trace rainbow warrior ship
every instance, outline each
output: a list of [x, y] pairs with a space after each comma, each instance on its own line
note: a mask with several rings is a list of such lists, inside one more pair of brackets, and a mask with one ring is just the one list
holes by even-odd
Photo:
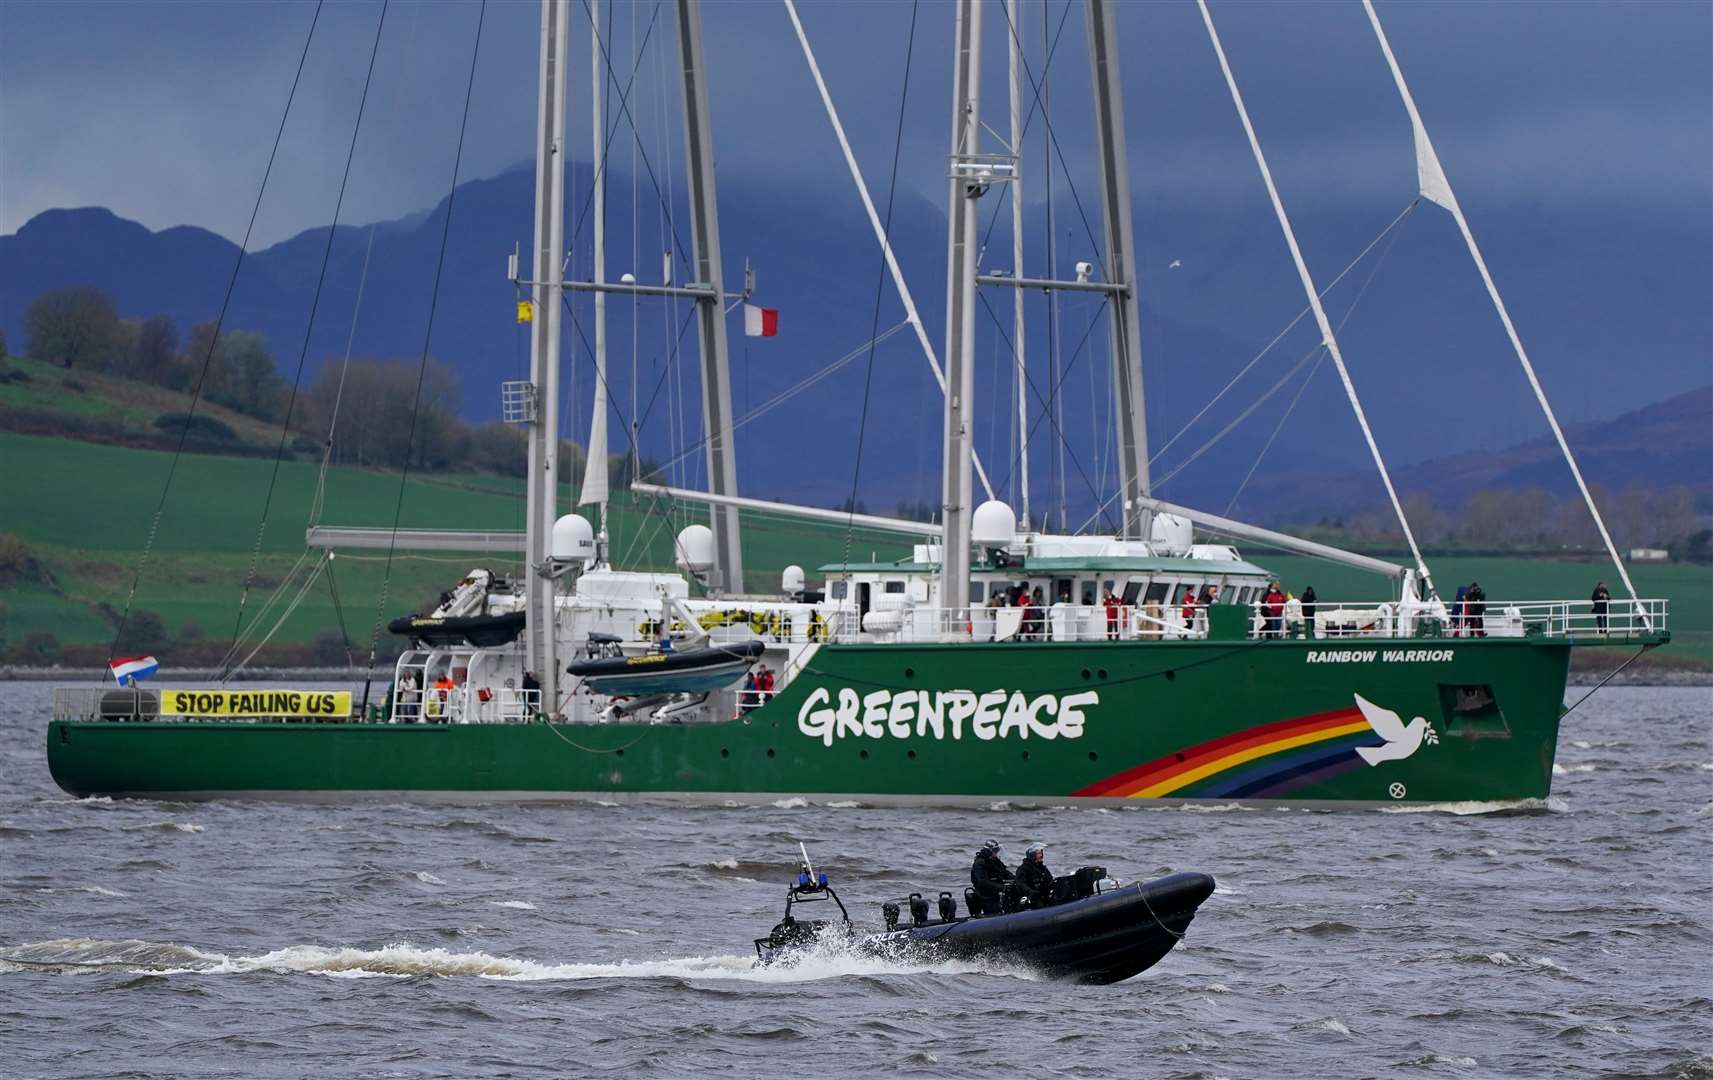
[[[1591, 602], [1494, 600], [1462, 608], [1442, 600], [1399, 504], [1205, 4], [1202, 16], [1316, 321], [1415, 558], [1402, 566], [1165, 502], [1151, 495], [1115, 3], [1085, 0], [1104, 255], [1065, 281], [978, 270], [978, 205], [991, 191], [1021, 183], [1016, 34], [1011, 34], [1011, 139], [1006, 142], [981, 120], [982, 20], [990, 4], [958, 2], [948, 160], [948, 319], [936, 358], [847, 144], [846, 157], [912, 324], [944, 391], [942, 498], [937, 522], [921, 523], [753, 500], [737, 494], [726, 319], [699, 3], [676, 0], [694, 279], [681, 284], [606, 280], [598, 207], [592, 280], [566, 279], [562, 228], [570, 0], [542, 0], [535, 234], [531, 275], [510, 274], [533, 301], [530, 380], [505, 385], [506, 418], [527, 427], [530, 451], [527, 527], [518, 534], [314, 528], [308, 542], [327, 548], [375, 546], [524, 555], [521, 575], [471, 570], [431, 614], [394, 621], [407, 641], [382, 708], [355, 708], [350, 694], [244, 690], [62, 689], [47, 734], [48, 762], [58, 785], [77, 795], [183, 798], [537, 800], [634, 798], [1040, 804], [1153, 800], [1355, 805], [1539, 798], [1548, 795], [1572, 649], [1619, 644], [1641, 650], [1669, 642], [1664, 601], [1639, 599], [1608, 539], [1626, 593], [1598, 611]], [[1020, 332], [1024, 291], [1100, 293], [1107, 304], [1118, 467], [1117, 528], [1105, 535], [1044, 533], [991, 494], [972, 451], [977, 290], [1012, 296]], [[606, 537], [604, 297], [616, 294], [692, 301], [700, 346], [708, 491], [632, 485], [649, 499], [706, 505], [709, 519], [676, 533], [676, 574], [614, 566]], [[826, 520], [900, 536], [891, 558], [787, 569], [777, 593], [746, 592], [740, 529], [745, 512]], [[597, 389], [582, 496], [595, 521], [557, 505], [560, 298], [568, 289], [594, 293]], [[1385, 603], [1279, 604], [1266, 569], [1239, 554], [1238, 542], [1309, 555], [1385, 575], [1393, 587]], [[1413, 129], [1422, 198], [1455, 219], [1578, 484], [1582, 481], [1370, 4], [1365, 5]], [[786, 5], [832, 123], [839, 122], [791, 0]], [[594, 25], [596, 161], [603, 161], [599, 26]], [[1014, 267], [1022, 268], [1022, 228], [1014, 228]]]

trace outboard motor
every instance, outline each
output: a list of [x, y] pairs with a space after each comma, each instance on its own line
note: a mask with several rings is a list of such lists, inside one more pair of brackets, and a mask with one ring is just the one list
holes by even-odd
[[929, 908], [928, 901], [919, 893], [912, 893], [909, 897], [909, 902], [913, 924], [918, 927], [926, 924], [928, 918]]
[[938, 905], [939, 914], [942, 921], [949, 922], [953, 921], [957, 915], [957, 905], [950, 893], [942, 891], [939, 896]]
[[887, 901], [882, 906], [882, 911], [885, 928], [889, 931], [897, 930], [900, 916], [900, 909], [898, 903], [891, 901]]

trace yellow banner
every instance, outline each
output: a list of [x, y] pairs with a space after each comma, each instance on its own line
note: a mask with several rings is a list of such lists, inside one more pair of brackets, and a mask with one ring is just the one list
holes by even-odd
[[169, 716], [286, 717], [333, 718], [350, 716], [352, 707], [352, 693], [347, 691], [294, 690], [290, 689], [186, 690], [162, 689], [160, 693], [160, 714]]

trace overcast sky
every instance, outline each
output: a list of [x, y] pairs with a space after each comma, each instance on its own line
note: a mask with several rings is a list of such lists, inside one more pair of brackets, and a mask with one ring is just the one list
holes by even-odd
[[[316, 6], [312, 3], [0, 1], [0, 232], [11, 232], [42, 209], [101, 204], [155, 229], [190, 223], [241, 238]], [[1713, 180], [1713, 7], [1705, 3], [1396, 3], [1380, 9], [1454, 183], [1471, 213], [1506, 203], [1707, 223]], [[489, 175], [532, 155], [538, 5], [524, 0], [407, 2], [389, 6], [343, 221], [358, 222], [416, 212], [445, 196], [478, 18], [483, 22], [461, 179]], [[1286, 195], [1297, 207], [1374, 196], [1388, 208], [1414, 184], [1407, 126], [1359, 3], [1242, 3], [1226, 0], [1213, 8]], [[1214, 214], [1227, 199], [1250, 205], [1260, 191], [1193, 3], [1120, 4], [1131, 153], [1138, 199], [1193, 200]], [[849, 187], [781, 3], [708, 1], [705, 17], [722, 183], [756, 175]], [[255, 237], [263, 245], [329, 220], [381, 4], [371, 0], [324, 4]], [[807, 0], [803, 16], [872, 183], [882, 188], [893, 144], [912, 9], [908, 3], [830, 4]], [[632, 106], [649, 166], [667, 183], [679, 158], [672, 8], [649, 0], [609, 7], [612, 62], [626, 81], [646, 36]], [[900, 181], [940, 200], [948, 122], [950, 4], [920, 4]], [[1053, 61], [1054, 127], [1086, 199], [1095, 187], [1079, 152], [1087, 126], [1086, 47], [1079, 6], [1048, 0], [1048, 33], [1063, 35]], [[988, 6], [988, 122], [1004, 130], [1004, 8]], [[574, 18], [573, 149], [585, 155], [588, 125], [586, 16]], [[1044, 67], [1042, 6], [1029, 1], [1022, 22], [1032, 73]], [[629, 163], [633, 144], [620, 142], [619, 164]]]

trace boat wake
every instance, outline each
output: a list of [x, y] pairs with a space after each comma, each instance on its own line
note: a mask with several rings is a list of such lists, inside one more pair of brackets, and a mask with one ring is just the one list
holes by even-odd
[[1549, 796], [1545, 799], [1529, 798], [1518, 800], [1486, 801], [1460, 801], [1379, 807], [1380, 812], [1398, 814], [1425, 813], [1437, 813], [1465, 816], [1471, 815], [1520, 816], [1562, 813], [1570, 812], [1569, 803], [1557, 796]]
[[839, 978], [921, 974], [966, 975], [973, 974], [1037, 978], [1033, 973], [1001, 964], [951, 961], [916, 964], [903, 960], [861, 955], [830, 941], [790, 961], [759, 969], [750, 955], [720, 955], [609, 963], [553, 963], [397, 943], [374, 949], [294, 945], [258, 956], [234, 957], [177, 944], [68, 938], [0, 948], [0, 975], [29, 972], [71, 975], [111, 972], [160, 975], [239, 975], [257, 973], [303, 973], [345, 978], [472, 977], [519, 982], [647, 979], [724, 980], [781, 984]]

